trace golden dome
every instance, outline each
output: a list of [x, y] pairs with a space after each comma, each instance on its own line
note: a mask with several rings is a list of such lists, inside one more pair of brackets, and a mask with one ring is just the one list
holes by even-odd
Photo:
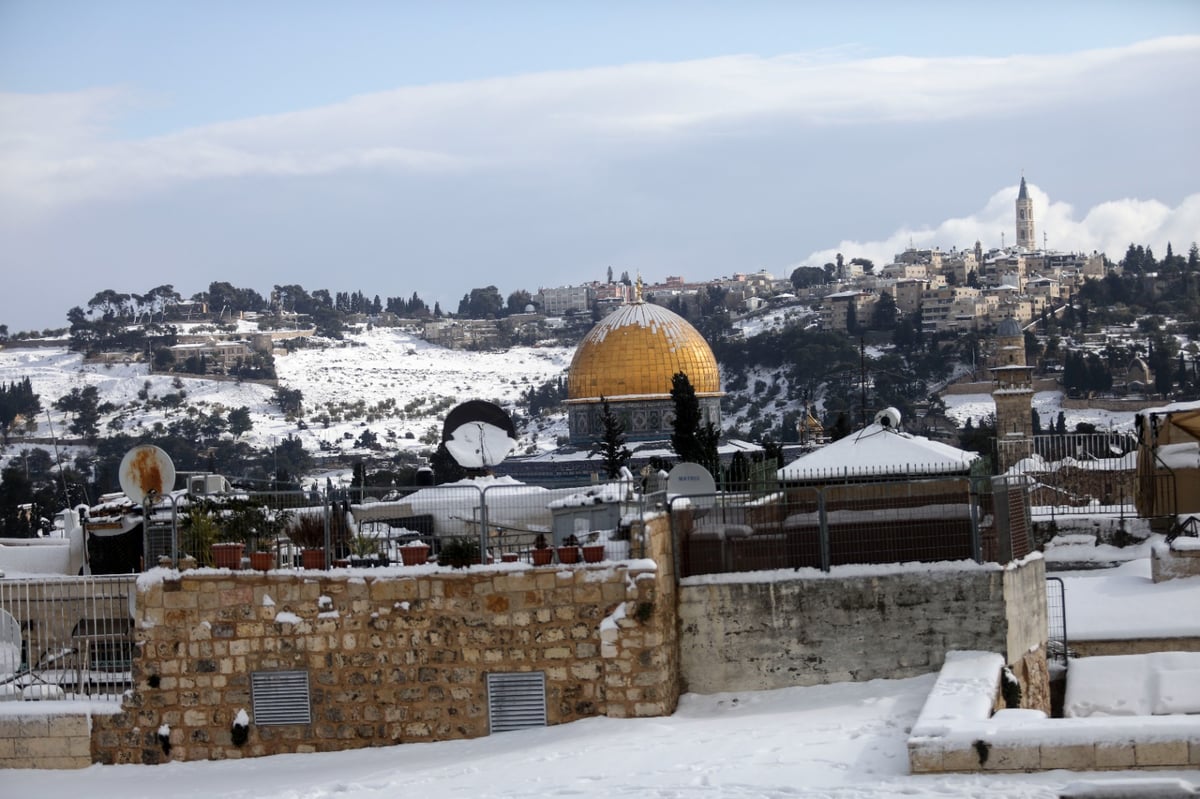
[[578, 346], [569, 370], [568, 383], [568, 401], [604, 398], [610, 399], [670, 395], [673, 377], [678, 372], [686, 373], [697, 396], [720, 396], [720, 379], [716, 360], [708, 344], [695, 328], [684, 319], [666, 308], [649, 303], [635, 302], [621, 307], [597, 323]]

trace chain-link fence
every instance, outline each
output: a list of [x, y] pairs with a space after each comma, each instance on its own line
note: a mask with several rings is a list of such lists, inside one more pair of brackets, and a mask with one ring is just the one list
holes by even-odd
[[669, 507], [681, 576], [805, 567], [826, 570], [841, 565], [964, 560], [1009, 560], [1029, 554], [1029, 508], [1021, 479], [954, 476], [883, 480], [857, 475], [854, 481], [820, 485], [784, 485], [768, 493], [728, 490], [712, 494], [672, 498]]
[[390, 489], [374, 496], [361, 490], [328, 488], [324, 491], [224, 491], [205, 494], [177, 493], [148, 503], [145, 514], [131, 507], [121, 516], [89, 521], [89, 559], [95, 572], [126, 573], [190, 557], [200, 566], [267, 569], [300, 567], [377, 566], [438, 559], [448, 547], [459, 553], [473, 551], [480, 561], [535, 561], [534, 550], [591, 545], [586, 554], [596, 558], [602, 544], [607, 560], [635, 556], [629, 526], [644, 513], [646, 498], [639, 480], [551, 490], [501, 481]]

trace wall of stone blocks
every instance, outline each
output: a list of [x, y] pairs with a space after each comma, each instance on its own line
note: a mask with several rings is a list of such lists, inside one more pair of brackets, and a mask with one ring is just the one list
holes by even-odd
[[[602, 715], [629, 717], [666, 715], [674, 711], [679, 693], [672, 578], [646, 560], [627, 563], [534, 568], [478, 567], [460, 571], [423, 569], [412, 575], [366, 570], [323, 572], [165, 572], [157, 584], [143, 577], [138, 596], [139, 650], [134, 659], [134, 689], [117, 715], [97, 719], [92, 740], [94, 760], [104, 763], [156, 763], [168, 760], [217, 759], [475, 737], [489, 734], [485, 675], [492, 672], [545, 672], [549, 724]], [[309, 725], [260, 726], [253, 722], [250, 672], [301, 669], [309, 673], [312, 719]], [[250, 715], [249, 738], [239, 746], [233, 741], [233, 721], [243, 708]]]
[[685, 579], [679, 589], [681, 670], [685, 690], [701, 693], [768, 689], [880, 678], [902, 678], [939, 670], [947, 651], [957, 649], [990, 651], [1005, 655], [1009, 664], [1019, 665], [1018, 677], [1031, 677], [1038, 685], [1023, 686], [1028, 705], [1049, 711], [1048, 673], [1045, 665], [1046, 613], [1043, 560], [1035, 558], [1004, 568], [965, 564], [961, 569], [915, 564], [864, 576], [800, 573], [793, 579], [756, 583], [750, 575], [740, 582], [699, 577]]
[[91, 725], [88, 715], [79, 713], [58, 713], [37, 712], [0, 715], [0, 768], [82, 768], [91, 764]]

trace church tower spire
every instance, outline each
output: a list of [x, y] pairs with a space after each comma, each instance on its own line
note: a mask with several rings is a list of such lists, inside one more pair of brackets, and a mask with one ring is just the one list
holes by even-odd
[[1018, 250], [1031, 251], [1036, 250], [1036, 240], [1033, 215], [1033, 204], [1028, 192], [1024, 176], [1022, 176], [1016, 206], [1016, 242]]

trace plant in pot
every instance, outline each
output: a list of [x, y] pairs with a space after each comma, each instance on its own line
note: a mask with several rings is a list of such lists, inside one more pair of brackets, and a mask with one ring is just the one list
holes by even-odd
[[588, 563], [595, 563], [603, 561], [605, 557], [605, 544], [601, 537], [601, 533], [595, 531], [588, 534], [587, 538], [581, 543], [581, 550], [584, 561]]
[[533, 565], [548, 565], [552, 562], [553, 556], [553, 551], [550, 547], [544, 534], [540, 534], [535, 538], [531, 555]]
[[195, 502], [189, 506], [184, 517], [182, 550], [187, 553], [193, 553], [202, 566], [214, 566], [214, 552], [213, 547], [221, 541], [222, 532], [207, 502]]
[[562, 564], [573, 564], [579, 562], [579, 539], [573, 534], [564, 537], [561, 545], [557, 549], [558, 561]]
[[400, 554], [402, 563], [409, 566], [416, 565], [421, 565], [427, 563], [431, 547], [420, 539], [416, 539], [398, 547]]
[[478, 540], [470, 537], [452, 538], [443, 544], [437, 560], [439, 566], [449, 566], [456, 569], [465, 568], [471, 565], [480, 563], [480, 549]]
[[379, 556], [377, 539], [360, 532], [351, 539], [351, 547], [350, 566], [358, 568], [373, 567], [377, 565]]
[[287, 529], [287, 536], [292, 543], [301, 548], [301, 565], [306, 569], [325, 569], [325, 524], [322, 516], [305, 514], [298, 516], [290, 523]]

